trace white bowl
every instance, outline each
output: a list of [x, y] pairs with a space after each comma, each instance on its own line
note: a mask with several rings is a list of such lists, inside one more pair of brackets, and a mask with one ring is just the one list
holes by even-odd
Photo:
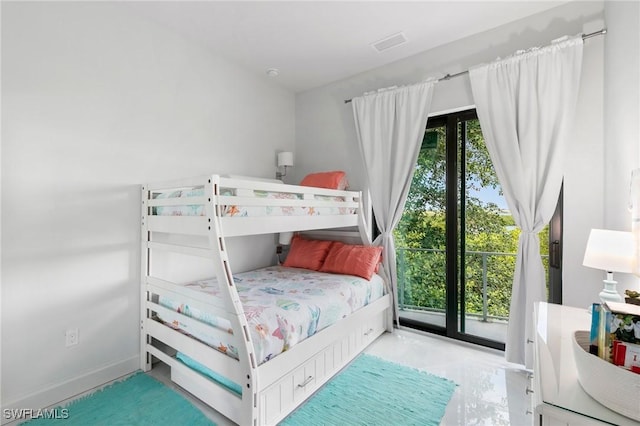
[[573, 341], [573, 346], [579, 382], [587, 394], [611, 410], [640, 422], [640, 375], [606, 361], [588, 352], [590, 337], [590, 331], [575, 331]]

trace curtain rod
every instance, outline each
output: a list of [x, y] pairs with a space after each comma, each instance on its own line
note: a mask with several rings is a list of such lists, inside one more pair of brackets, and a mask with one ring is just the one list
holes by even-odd
[[[585, 40], [597, 36], [603, 35], [607, 33], [607, 29], [601, 29], [601, 30], [586, 34], [582, 34], [582, 39]], [[446, 80], [466, 74], [468, 74], [469, 70], [467, 70], [452, 74], [448, 74], [436, 80], [437, 83], [441, 81]], [[345, 104], [352, 102], [352, 99], [343, 100]]]

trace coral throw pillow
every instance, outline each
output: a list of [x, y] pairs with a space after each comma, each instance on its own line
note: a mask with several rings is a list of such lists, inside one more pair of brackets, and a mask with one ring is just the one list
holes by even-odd
[[377, 269], [381, 259], [382, 247], [378, 246], [348, 245], [340, 242], [334, 242], [324, 262], [320, 271], [358, 276], [370, 280]]
[[298, 236], [294, 236], [291, 242], [291, 246], [288, 254], [283, 264], [286, 267], [294, 267], [308, 269], [318, 271], [322, 266], [331, 246], [334, 241], [316, 240], [309, 240]]
[[303, 179], [300, 183], [301, 186], [308, 186], [322, 188], [342, 190], [347, 190], [348, 185], [345, 172], [341, 171], [333, 171], [329, 172], [322, 172], [309, 174], [303, 178]]

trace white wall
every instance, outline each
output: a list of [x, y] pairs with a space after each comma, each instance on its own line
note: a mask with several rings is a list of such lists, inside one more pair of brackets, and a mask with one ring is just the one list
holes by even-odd
[[[547, 45], [552, 40], [567, 34], [578, 34], [603, 28], [603, 2], [571, 2], [570, 4], [461, 40], [323, 87], [296, 95], [296, 155], [298, 159], [295, 170], [295, 179], [301, 179], [305, 173], [317, 170], [338, 169], [346, 170], [354, 188], [363, 188], [365, 179], [358, 152], [351, 107], [342, 101], [382, 87], [415, 83], [428, 77], [439, 77], [465, 70], [474, 65], [491, 61], [529, 47]], [[602, 226], [603, 220], [604, 165], [602, 161], [603, 151], [603, 36], [586, 40], [584, 51], [584, 63], [574, 136], [565, 178], [564, 231], [564, 304], [583, 306], [596, 298], [601, 286], [601, 276], [599, 272], [581, 266], [586, 241], [590, 228]], [[467, 107], [473, 104], [468, 75], [437, 83], [431, 108], [434, 113]]]
[[[605, 56], [604, 79], [606, 89], [604, 99], [604, 160], [608, 166], [605, 170], [604, 180], [606, 190], [604, 194], [604, 228], [609, 229], [630, 231], [631, 215], [628, 209], [630, 176], [633, 169], [640, 167], [640, 2], [618, 1], [606, 1], [605, 6], [605, 16], [609, 29], [605, 42]], [[618, 289], [620, 293], [629, 288], [636, 289], [640, 288], [637, 277], [629, 274], [615, 274], [615, 279], [619, 282]]]
[[[40, 408], [139, 368], [139, 185], [145, 182], [213, 173], [230, 173], [273, 178], [276, 151], [294, 149], [294, 95], [220, 58], [169, 31], [119, 11], [111, 4], [96, 2], [2, 2], [2, 352], [2, 407]], [[251, 247], [240, 242], [238, 249], [250, 249], [245, 257], [230, 260], [239, 270], [271, 262], [273, 238], [268, 238]], [[78, 327], [80, 344], [65, 348], [65, 330]]]

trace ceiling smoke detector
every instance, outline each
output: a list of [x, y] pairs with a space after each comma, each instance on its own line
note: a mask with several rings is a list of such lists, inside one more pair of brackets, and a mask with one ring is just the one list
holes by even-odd
[[266, 72], [267, 76], [272, 77], [277, 77], [279, 74], [279, 70], [276, 68], [270, 68], [266, 70]]
[[407, 42], [407, 39], [403, 33], [399, 31], [399, 33], [394, 34], [383, 39], [376, 41], [370, 45], [379, 52], [398, 46]]

